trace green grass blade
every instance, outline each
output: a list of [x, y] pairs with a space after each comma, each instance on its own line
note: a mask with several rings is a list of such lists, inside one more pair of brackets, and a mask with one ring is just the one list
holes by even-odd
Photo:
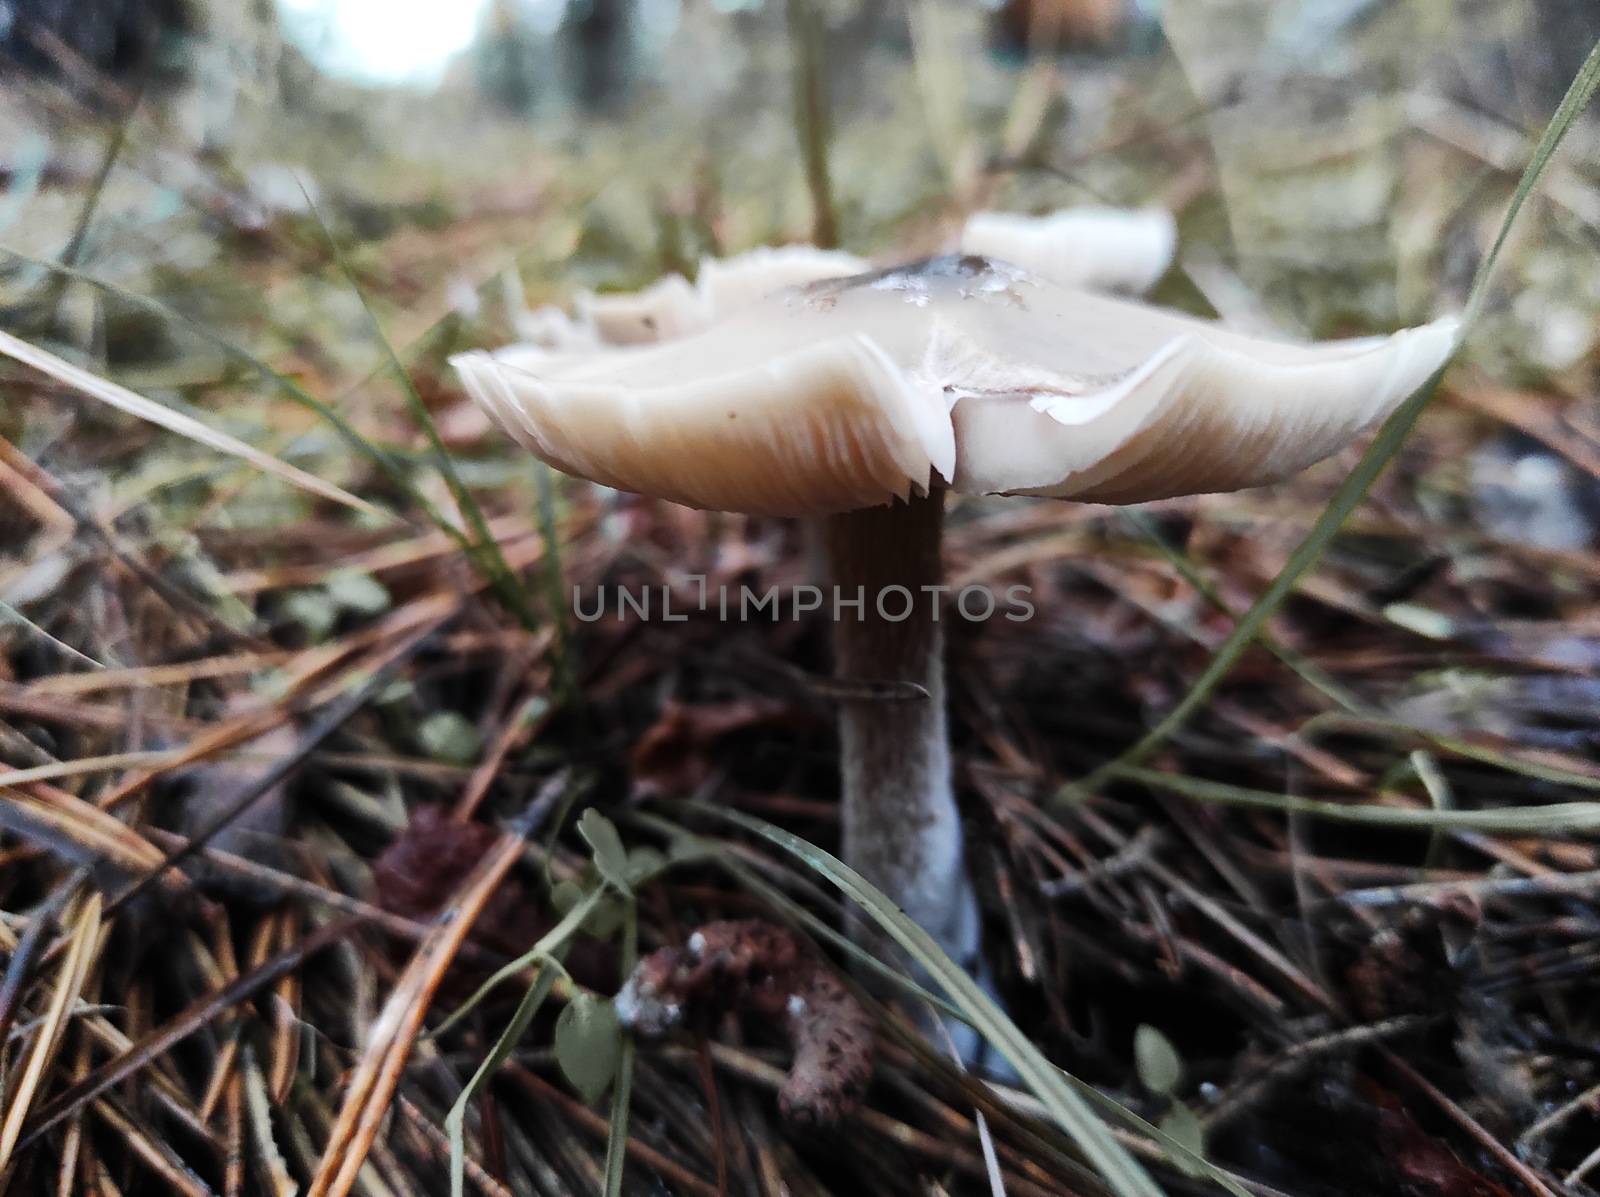
[[[1118, 508], [1118, 515], [1151, 544], [1186, 582], [1190, 584], [1214, 609], [1234, 619], [1238, 619], [1238, 613], [1184, 553], [1167, 541], [1147, 512], [1136, 508]], [[1313, 688], [1335, 703], [1352, 712], [1366, 712], [1370, 710], [1359, 697], [1298, 651], [1263, 633], [1261, 644]]]
[[[635, 1043], [633, 1035], [624, 1035], [612, 1092], [604, 1173], [604, 1190], [606, 1197], [621, 1197], [626, 1165], [626, 1150], [635, 1059]], [[621, 975], [625, 977], [632, 973], [637, 957], [638, 926], [636, 902], [630, 900], [625, 919], [620, 963]]]
[[[1162, 720], [1118, 759], [1099, 768], [1068, 790], [1068, 797], [1094, 791], [1107, 780], [1116, 767], [1142, 763], [1210, 699], [1211, 694], [1255, 640], [1300, 580], [1318, 561], [1343, 524], [1399, 450], [1436, 389], [1447, 363], [1393, 413], [1350, 475], [1343, 482], [1316, 523], [1263, 594], [1239, 620], [1232, 634], [1213, 656], [1205, 671], [1179, 702]], [[1491, 250], [1479, 266], [1459, 338], [1464, 339], [1479, 311], [1500, 255], [1514, 223], [1559, 146], [1600, 85], [1600, 45], [1596, 43], [1543, 134], [1513, 196]]]
[[[663, 818], [643, 812], [633, 812], [631, 821], [652, 829], [674, 841], [690, 846], [718, 865], [743, 887], [764, 900], [785, 918], [804, 927], [808, 934], [830, 944], [858, 965], [916, 1001], [925, 1002], [940, 1012], [965, 1021], [965, 1015], [959, 1008], [927, 990], [857, 945], [743, 863], [721, 843], [694, 834]], [[700, 810], [709, 808], [709, 803], [690, 802], [685, 805], [690, 809]]]
[[1519, 181], [1490, 251], [1476, 273], [1467, 304], [1465, 316], [1468, 323], [1475, 321], [1486, 298], [1495, 266], [1522, 208], [1534, 190], [1559, 146], [1578, 117], [1587, 106], [1600, 86], [1600, 40], [1596, 41], [1546, 127]]
[[562, 919], [534, 944], [526, 953], [502, 966], [476, 990], [431, 1033], [435, 1039], [444, 1034], [480, 1003], [495, 987], [524, 969], [549, 958], [575, 933], [606, 892], [604, 886], [597, 886], [572, 907]]
[[1233, 632], [1213, 656], [1200, 677], [1168, 714], [1119, 758], [1100, 767], [1067, 789], [1067, 797], [1094, 792], [1106, 782], [1118, 766], [1141, 764], [1209, 700], [1211, 694], [1260, 635], [1265, 626], [1304, 575], [1315, 565], [1337, 532], [1397, 452], [1432, 395], [1443, 372], [1442, 368], [1405, 402], [1383, 426], [1371, 447], [1336, 492], [1306, 538], [1298, 545], [1279, 574], [1239, 620]]
[[827, 852], [775, 826], [731, 810], [707, 808], [707, 812], [762, 837], [790, 853], [831, 882], [875, 920], [884, 931], [944, 989], [969, 1022], [1002, 1053], [1118, 1197], [1162, 1197], [1162, 1190], [1092, 1111], [1057, 1066], [1050, 1062], [962, 968], [954, 963], [923, 930], [851, 868]]
[[1267, 810], [1351, 824], [1422, 831], [1457, 829], [1504, 835], [1558, 835], [1600, 829], [1600, 802], [1576, 802], [1480, 810], [1386, 807], [1363, 803], [1350, 804], [1285, 795], [1131, 766], [1115, 766], [1111, 776], [1197, 801]]
[[469, 559], [483, 574], [498, 597], [528, 630], [536, 629], [539, 622], [528, 603], [527, 596], [492, 535], [480, 505], [462, 481], [430, 413], [383, 328], [351, 266], [308, 192], [304, 195], [340, 270], [359, 300], [388, 363], [399, 384], [409, 413], [429, 443], [434, 463], [458, 507], [474, 533], [466, 548]]
[[550, 992], [560, 971], [554, 964], [546, 964], [523, 996], [506, 1027], [447, 1113], [445, 1123], [449, 1144], [451, 1197], [464, 1197], [465, 1150], [464, 1143], [464, 1121], [467, 1108], [491, 1077], [520, 1041], [538, 1010]]
[[1328, 713], [1309, 720], [1297, 731], [1298, 738], [1307, 741], [1324, 733], [1355, 732], [1426, 744], [1446, 753], [1531, 779], [1588, 791], [1600, 791], [1600, 777], [1522, 759], [1459, 738], [1414, 727], [1404, 722], [1377, 715]]
[[564, 706], [575, 693], [575, 665], [568, 626], [553, 470], [543, 462], [535, 461], [535, 473], [539, 528], [544, 550], [542, 566], [547, 614], [554, 630], [553, 667], [553, 701], [556, 706]]
[[[68, 242], [61, 251], [62, 260], [69, 265], [75, 265], [88, 241], [88, 235], [112, 174], [126, 147], [130, 123], [139, 107], [142, 96], [135, 93], [124, 106], [103, 152], [95, 174], [80, 210]], [[67, 283], [65, 276], [56, 275], [51, 278], [45, 303], [52, 323], [56, 320]]]
[[786, 0], [787, 31], [794, 59], [793, 96], [793, 118], [812, 209], [812, 242], [820, 248], [836, 248], [839, 241], [838, 219], [829, 164], [831, 133], [826, 65], [826, 27], [815, 0]]

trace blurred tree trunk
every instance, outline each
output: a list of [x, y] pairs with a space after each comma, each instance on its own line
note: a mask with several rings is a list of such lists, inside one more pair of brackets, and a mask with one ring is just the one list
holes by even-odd
[[0, 8], [8, 11], [10, 20], [0, 24], [0, 64], [71, 81], [86, 68], [121, 79], [143, 76], [156, 64], [165, 43], [193, 30], [195, 22], [193, 6], [185, 0], [11, 0]]
[[581, 107], [594, 112], [610, 111], [624, 102], [631, 88], [634, 64], [633, 28], [634, 16], [632, 0], [570, 0], [559, 34], [563, 60], [570, 63], [572, 95]]
[[541, 93], [540, 66], [541, 51], [548, 40], [532, 27], [523, 9], [513, 0], [494, 0], [487, 23], [475, 49], [477, 86], [490, 102], [507, 112], [525, 115], [532, 111]]
[[1008, 0], [996, 12], [994, 18], [994, 38], [1000, 49], [1021, 54], [1037, 49], [1054, 50], [1109, 47], [1121, 41], [1131, 15], [1129, 0]]

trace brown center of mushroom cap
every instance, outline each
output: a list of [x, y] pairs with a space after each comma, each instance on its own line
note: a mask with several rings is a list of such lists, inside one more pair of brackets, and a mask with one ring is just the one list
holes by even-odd
[[1040, 283], [1021, 268], [983, 255], [969, 253], [936, 256], [843, 278], [821, 280], [795, 289], [791, 301], [826, 307], [849, 291], [867, 290], [897, 294], [915, 307], [927, 306], [937, 288], [954, 287], [961, 297], [1025, 306], [1024, 290]]

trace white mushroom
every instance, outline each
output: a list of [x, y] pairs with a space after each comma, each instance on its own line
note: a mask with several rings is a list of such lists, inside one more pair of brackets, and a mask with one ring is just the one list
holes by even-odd
[[[967, 254], [811, 284], [729, 308], [699, 331], [655, 344], [564, 353], [524, 347], [454, 359], [469, 390], [510, 434], [556, 468], [612, 486], [702, 508], [791, 516], [824, 515], [834, 584], [849, 595], [865, 588], [863, 615], [836, 621], [837, 669], [845, 679], [915, 682], [931, 696], [923, 702], [846, 701], [841, 710], [844, 855], [964, 963], [975, 953], [977, 928], [952, 792], [943, 696], [940, 625], [924, 595], [938, 585], [942, 490], [1031, 494], [1125, 503], [1180, 494], [1239, 489], [1280, 479], [1332, 454], [1389, 413], [1445, 363], [1456, 346], [1456, 321], [1444, 320], [1389, 337], [1306, 346], [1249, 338], [1188, 316], [1056, 285], [1001, 262]], [[917, 596], [909, 619], [885, 618], [873, 597], [890, 586]]]
[[1190, 493], [1234, 490], [1279, 480], [1329, 456], [1383, 416], [1435, 370], [1454, 347], [1455, 321], [1446, 320], [1386, 337], [1303, 345], [1251, 338], [1178, 313], [1053, 285], [1002, 263], [968, 255], [812, 284], [744, 305], [699, 332], [640, 347], [560, 352], [524, 347], [454, 358], [470, 391], [510, 434], [559, 469], [609, 485], [705, 509], [797, 516], [831, 514], [887, 503], [944, 484], [967, 493], [1015, 493], [1127, 503]]
[[[581, 350], [666, 341], [698, 332], [752, 302], [789, 287], [869, 272], [872, 264], [852, 254], [805, 245], [759, 247], [728, 258], [702, 258], [694, 284], [675, 272], [636, 292], [579, 293], [570, 313], [554, 304], [521, 313], [516, 322], [519, 335], [530, 345], [559, 350]], [[1176, 245], [1176, 223], [1165, 210], [1082, 206], [1038, 216], [983, 211], [968, 218], [959, 236], [959, 251], [1004, 260], [1058, 285], [1142, 293], [1169, 267]]]
[[958, 242], [961, 252], [1008, 261], [1059, 285], [1141, 293], [1149, 289], [1169, 268], [1177, 245], [1177, 227], [1171, 213], [1161, 209], [1123, 209], [1100, 206], [1079, 206], [1036, 217], [1012, 213], [980, 212], [968, 218]]
[[592, 349], [602, 345], [628, 345], [668, 340], [702, 331], [723, 315], [787, 287], [860, 273], [870, 268], [869, 262], [846, 253], [798, 245], [759, 248], [725, 259], [703, 258], [694, 284], [674, 272], [639, 292], [582, 293], [574, 301], [574, 316], [555, 306], [546, 306], [521, 314], [518, 330], [526, 342], [556, 350]]

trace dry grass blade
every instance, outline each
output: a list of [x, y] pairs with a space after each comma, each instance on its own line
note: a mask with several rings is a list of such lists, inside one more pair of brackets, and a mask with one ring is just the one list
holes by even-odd
[[110, 864], [132, 873], [152, 868], [161, 860], [161, 852], [136, 831], [99, 807], [65, 791], [35, 782], [30, 791], [15, 789], [0, 790], [0, 826], [50, 849], [65, 859], [81, 865]]
[[[107, 666], [45, 631], [8, 603], [0, 599], [0, 624], [11, 623], [24, 628], [69, 658], [96, 670], [105, 670]], [[6, 479], [0, 478], [0, 483], [4, 483]]]
[[107, 1062], [46, 1105], [28, 1126], [21, 1146], [28, 1146], [64, 1119], [133, 1074], [232, 1007], [248, 999], [325, 948], [343, 938], [357, 923], [349, 918], [324, 926], [301, 941], [291, 950], [282, 953], [214, 993], [201, 998], [163, 1026]]
[[371, 1031], [361, 1058], [349, 1082], [342, 1105], [306, 1197], [344, 1197], [351, 1191], [374, 1143], [435, 993], [474, 923], [524, 849], [523, 836], [510, 833], [483, 857], [443, 914], [431, 935], [420, 945], [394, 987]]
[[241, 1082], [243, 1087], [243, 1103], [260, 1172], [265, 1178], [273, 1197], [291, 1197], [299, 1191], [275, 1142], [272, 1115], [274, 1102], [268, 1091], [268, 1087], [251, 1049], [247, 1046], [244, 1050]]
[[1436, 809], [1339, 803], [1280, 794], [1133, 767], [1116, 767], [1110, 776], [1199, 801], [1261, 809], [1361, 825], [1416, 830], [1463, 828], [1490, 834], [1568, 836], [1600, 828], [1600, 802], [1572, 802], [1538, 806], [1479, 810]]
[[0, 772], [0, 786], [18, 786], [28, 783], [83, 776], [104, 770], [120, 769], [135, 766], [162, 765], [175, 755], [163, 750], [142, 750], [60, 762], [24, 769]]
[[87, 875], [87, 869], [78, 869], [70, 874], [30, 913], [26, 930], [14, 941], [7, 935], [4, 946], [10, 951], [3, 978], [0, 982], [0, 1045], [8, 1042], [35, 964], [46, 948], [48, 938], [55, 928], [59, 915], [67, 906]]
[[0, 1174], [9, 1167], [30, 1110], [64, 1036], [72, 1010], [96, 960], [102, 939], [101, 901], [98, 894], [89, 894], [71, 922], [67, 951], [57, 972], [49, 1003], [35, 1030], [21, 1073], [8, 1097], [4, 1119], [0, 1123]]
[[92, 398], [138, 418], [167, 429], [214, 450], [234, 456], [295, 487], [371, 516], [383, 515], [378, 507], [316, 476], [280, 460], [184, 414], [165, 407], [10, 334], [0, 330], [0, 352]]
[[215, 1197], [211, 1189], [183, 1163], [171, 1146], [155, 1136], [118, 1105], [104, 1097], [92, 1103], [93, 1111], [128, 1147], [133, 1155], [144, 1163], [165, 1186], [167, 1191], [185, 1197]]

